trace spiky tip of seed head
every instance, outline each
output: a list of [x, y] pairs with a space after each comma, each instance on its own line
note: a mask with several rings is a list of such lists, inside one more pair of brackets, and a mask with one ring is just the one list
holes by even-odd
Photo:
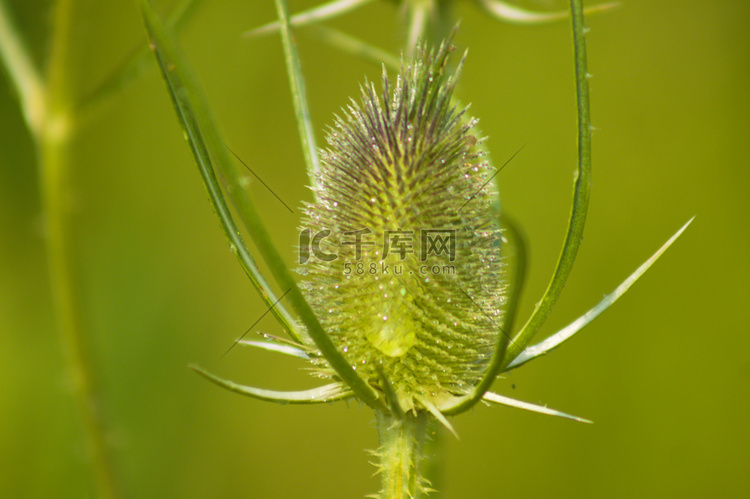
[[[450, 39], [434, 51], [420, 46], [413, 58], [403, 63], [394, 85], [384, 76], [380, 96], [371, 82], [362, 85], [360, 102], [352, 100], [328, 132], [328, 149], [321, 152], [321, 172], [314, 186], [316, 200], [305, 208], [302, 232], [308, 231], [303, 250], [309, 257], [299, 271], [304, 275], [303, 290], [326, 331], [356, 371], [376, 389], [394, 391], [403, 410], [424, 410], [424, 399], [435, 406], [454, 395], [464, 394], [478, 382], [489, 360], [503, 321], [502, 307], [507, 295], [500, 252], [500, 230], [496, 221], [495, 189], [489, 180], [494, 170], [485, 162], [477, 137], [472, 134], [473, 121], [451, 99], [459, 69], [451, 74], [447, 66], [452, 48]], [[329, 376], [333, 371], [321, 360], [318, 372]]]

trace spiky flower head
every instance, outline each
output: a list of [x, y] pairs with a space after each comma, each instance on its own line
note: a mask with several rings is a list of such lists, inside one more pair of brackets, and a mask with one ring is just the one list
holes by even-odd
[[[450, 39], [434, 51], [420, 46], [411, 60], [404, 62], [394, 85], [384, 72], [381, 95], [370, 82], [362, 86], [360, 102], [352, 101], [328, 132], [328, 149], [321, 154], [321, 171], [314, 184], [315, 202], [306, 205], [301, 234], [301, 273], [305, 276], [302, 289], [321, 323], [354, 369], [376, 390], [395, 392], [402, 410], [436, 408], [453, 396], [464, 395], [480, 380], [499, 336], [507, 287], [503, 277], [495, 188], [490, 180], [494, 171], [485, 160], [480, 141], [472, 132], [476, 122], [451, 100], [463, 59], [453, 74], [449, 72]], [[330, 377], [334, 372], [320, 359], [317, 372]]]

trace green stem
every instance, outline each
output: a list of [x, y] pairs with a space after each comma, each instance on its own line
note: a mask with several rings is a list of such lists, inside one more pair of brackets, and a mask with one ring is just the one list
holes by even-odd
[[503, 368], [522, 352], [533, 336], [542, 326], [560, 295], [570, 273], [583, 237], [583, 232], [590, 195], [591, 177], [591, 132], [587, 62], [585, 36], [588, 30], [584, 25], [582, 0], [570, 0], [574, 47], [578, 118], [578, 168], [575, 174], [573, 200], [566, 237], [552, 278], [541, 300], [537, 305], [532, 315], [508, 347], [504, 359]]
[[69, 75], [70, 57], [70, 40], [73, 0], [62, 0], [56, 5], [46, 86], [44, 122], [35, 135], [40, 169], [41, 195], [46, 221], [47, 237], [46, 241], [51, 293], [58, 331], [83, 429], [97, 495], [102, 498], [117, 497], [114, 475], [106, 442], [104, 426], [98, 407], [94, 371], [88, 351], [88, 335], [85, 330], [74, 259], [75, 247], [73, 243], [69, 181], [71, 161], [70, 150], [74, 117]]
[[424, 445], [429, 415], [423, 412], [415, 414], [410, 412], [398, 417], [383, 411], [376, 411], [380, 446], [378, 453], [380, 460], [380, 466], [379, 473], [382, 478], [382, 487], [380, 499], [415, 499], [421, 497], [425, 484], [421, 473]]
[[108, 498], [116, 497], [113, 472], [108, 454], [104, 426], [97, 403], [94, 372], [87, 346], [88, 335], [85, 330], [82, 317], [80, 297], [76, 280], [76, 272], [73, 261], [75, 252], [71, 231], [71, 213], [67, 186], [67, 176], [70, 164], [69, 145], [68, 137], [44, 134], [38, 145], [42, 171], [41, 187], [47, 230], [47, 254], [51, 291], [55, 312], [58, 333], [65, 358], [73, 392], [85, 435], [87, 451], [96, 483], [97, 497]]
[[312, 186], [317, 185], [320, 168], [316, 142], [308, 102], [305, 85], [295, 40], [292, 34], [286, 0], [276, 0], [276, 6], [281, 28], [281, 38], [286, 62], [289, 81], [298, 127], [298, 131], [303, 147], [303, 155]]
[[[144, 18], [158, 62], [182, 126], [185, 132], [222, 226], [235, 251], [249, 256], [249, 252], [236, 226], [217, 180], [211, 156], [215, 159], [217, 169], [226, 180], [228, 197], [232, 200], [252, 239], [280, 287], [287, 290], [289, 301], [301, 320], [307, 327], [307, 333], [343, 382], [349, 386], [357, 397], [375, 409], [386, 410], [385, 403], [375, 390], [358, 374], [331, 340], [303, 295], [261, 221], [250, 198], [246, 194], [243, 183], [229, 154], [215, 121], [185, 58], [172, 38], [151, 7], [149, 0], [141, 0]], [[242, 260], [254, 266], [250, 258], [243, 256]], [[280, 9], [285, 17], [285, 5], [280, 4]]]
[[20, 101], [20, 106], [28, 127], [34, 134], [39, 133], [44, 117], [44, 89], [42, 79], [23, 40], [11, 20], [4, 2], [0, 0], [0, 59], [4, 64], [13, 86]]
[[443, 437], [446, 429], [434, 418], [430, 417], [428, 419], [423, 449], [422, 475], [424, 483], [430, 487], [429, 497], [432, 499], [437, 499], [444, 497], [443, 490], [445, 462], [443, 447]]
[[74, 0], [58, 0], [54, 13], [52, 37], [50, 44], [50, 52], [47, 69], [47, 87], [48, 105], [51, 109], [56, 104], [59, 108], [71, 103], [72, 96], [70, 86], [70, 79], [68, 73], [70, 61], [71, 23]]

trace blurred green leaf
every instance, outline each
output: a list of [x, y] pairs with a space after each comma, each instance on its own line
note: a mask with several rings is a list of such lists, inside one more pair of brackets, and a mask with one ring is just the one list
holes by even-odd
[[[289, 19], [289, 24], [294, 27], [299, 27], [318, 22], [334, 18], [356, 9], [375, 0], [332, 0], [334, 1], [319, 5], [308, 10], [297, 14], [292, 15]], [[283, 21], [275, 21], [253, 29], [245, 33], [244, 36], [251, 37], [261, 36], [273, 33], [282, 29]]]
[[[92, 119], [117, 98], [135, 79], [142, 74], [151, 63], [151, 51], [148, 45], [144, 42], [130, 54], [128, 58], [123, 61], [118, 68], [106, 78], [92, 91], [82, 101], [77, 112], [77, 119], [78, 123], [84, 123]], [[166, 23], [173, 31], [180, 32], [197, 10], [201, 0], [184, 0], [173, 10]]]

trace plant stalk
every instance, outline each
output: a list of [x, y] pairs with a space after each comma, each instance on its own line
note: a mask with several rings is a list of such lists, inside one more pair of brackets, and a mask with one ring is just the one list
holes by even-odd
[[44, 118], [44, 90], [41, 76], [25, 44], [16, 28], [12, 22], [7, 8], [4, 1], [0, 1], [0, 61], [4, 64], [11, 83], [19, 99], [20, 106], [28, 128], [34, 133], [38, 133]]
[[578, 167], [575, 173], [573, 199], [565, 240], [551, 280], [542, 298], [530, 318], [508, 346], [503, 364], [503, 370], [521, 353], [534, 335], [545, 322], [561, 293], [570, 274], [583, 238], [583, 233], [590, 196], [591, 180], [591, 128], [589, 89], [588, 81], [590, 76], [587, 67], [586, 42], [585, 37], [588, 30], [585, 25], [582, 0], [570, 0], [571, 19], [575, 65], [575, 75], [577, 102], [578, 128]]
[[115, 475], [106, 441], [104, 424], [99, 410], [94, 370], [89, 353], [89, 336], [85, 329], [76, 267], [69, 180], [71, 164], [71, 143], [75, 119], [70, 77], [70, 45], [72, 26], [73, 0], [59, 0], [55, 9], [51, 47], [46, 76], [44, 121], [39, 130], [33, 130], [40, 170], [40, 189], [46, 224], [46, 248], [49, 272], [51, 298], [53, 303], [56, 325], [67, 369], [84, 434], [87, 453], [91, 468], [96, 496], [102, 498], [117, 498]]
[[75, 251], [71, 231], [71, 212], [66, 179], [70, 164], [69, 142], [67, 137], [57, 137], [45, 134], [38, 142], [38, 152], [42, 173], [41, 182], [42, 199], [46, 221], [46, 248], [51, 292], [57, 329], [67, 368], [70, 382], [85, 436], [87, 455], [91, 465], [98, 497], [105, 498], [116, 497], [114, 475], [110, 461], [105, 435], [104, 425], [100, 414], [96, 394], [94, 370], [88, 350], [88, 336], [83, 323], [81, 303], [74, 262]]
[[426, 483], [422, 475], [422, 462], [424, 455], [424, 445], [428, 424], [429, 414], [422, 412], [414, 413], [408, 412], [401, 416], [395, 416], [379, 409], [376, 413], [379, 437], [380, 447], [377, 453], [380, 459], [379, 472], [382, 478], [382, 487], [380, 499], [414, 499], [422, 497]]

